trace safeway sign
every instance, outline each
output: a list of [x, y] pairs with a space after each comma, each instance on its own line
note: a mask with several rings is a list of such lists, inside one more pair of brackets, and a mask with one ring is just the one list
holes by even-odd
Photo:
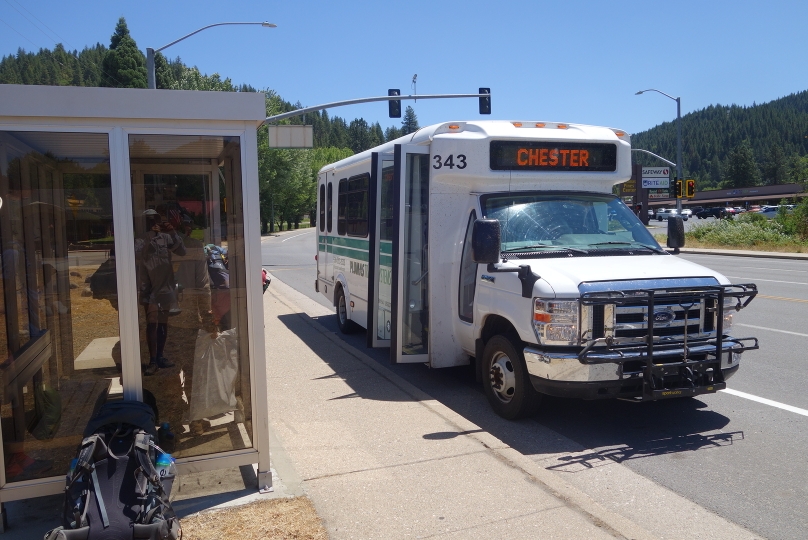
[[659, 177], [670, 178], [670, 171], [669, 167], [642, 167], [642, 178], [661, 178]]
[[641, 182], [642, 188], [669, 188], [670, 184], [670, 169], [667, 167], [642, 167], [642, 178]]

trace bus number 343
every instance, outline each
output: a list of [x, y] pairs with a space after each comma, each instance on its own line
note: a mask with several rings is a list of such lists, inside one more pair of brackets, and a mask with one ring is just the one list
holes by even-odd
[[433, 165], [433, 169], [439, 169], [446, 167], [452, 169], [455, 167], [462, 169], [466, 168], [466, 155], [460, 154], [456, 155], [457, 162], [455, 162], [455, 156], [451, 154], [444, 160], [441, 155], [434, 155], [432, 159], [436, 162]]

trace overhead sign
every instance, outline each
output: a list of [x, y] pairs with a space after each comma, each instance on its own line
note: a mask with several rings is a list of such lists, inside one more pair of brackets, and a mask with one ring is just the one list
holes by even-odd
[[670, 188], [670, 178], [642, 178], [642, 188]]
[[313, 126], [309, 125], [268, 125], [268, 144], [270, 148], [313, 148]]
[[641, 176], [643, 179], [648, 178], [670, 178], [670, 167], [642, 167], [642, 172]]

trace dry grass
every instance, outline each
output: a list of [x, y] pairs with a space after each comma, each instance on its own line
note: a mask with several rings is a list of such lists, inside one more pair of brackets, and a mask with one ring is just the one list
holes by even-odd
[[245, 540], [272, 539], [327, 540], [327, 534], [310, 500], [304, 497], [297, 498], [264, 500], [237, 507], [205, 512], [182, 519], [183, 540], [228, 540], [233, 539]]

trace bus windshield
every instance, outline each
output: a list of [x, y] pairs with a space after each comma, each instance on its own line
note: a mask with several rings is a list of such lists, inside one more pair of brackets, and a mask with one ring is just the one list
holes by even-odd
[[518, 257], [520, 253], [567, 251], [571, 253], [587, 254], [604, 249], [623, 251], [634, 251], [641, 249], [650, 253], [666, 253], [632, 211], [618, 197], [608, 194], [597, 194], [577, 192], [511, 192], [513, 193], [484, 195], [481, 200], [482, 212], [485, 218], [499, 220], [501, 227], [501, 251]]

